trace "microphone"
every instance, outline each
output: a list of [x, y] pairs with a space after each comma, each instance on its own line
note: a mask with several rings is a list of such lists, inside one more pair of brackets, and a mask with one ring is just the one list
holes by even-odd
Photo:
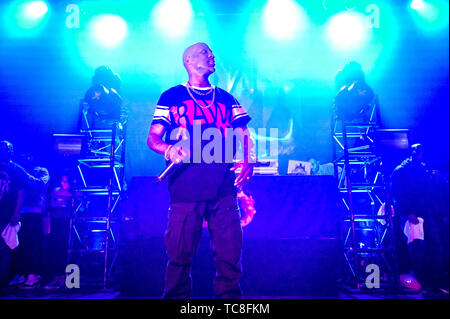
[[175, 171], [175, 170], [181, 165], [174, 162], [171, 162], [163, 171], [158, 177], [157, 175], [156, 183], [160, 183], [162, 181], [169, 175]]

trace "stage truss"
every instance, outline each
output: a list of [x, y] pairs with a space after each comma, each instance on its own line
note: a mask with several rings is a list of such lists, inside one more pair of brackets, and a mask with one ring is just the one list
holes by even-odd
[[357, 290], [364, 286], [367, 275], [367, 266], [376, 265], [380, 271], [380, 281], [385, 285], [391, 287], [397, 286], [397, 269], [392, 218], [392, 209], [386, 209], [392, 207], [387, 185], [387, 175], [384, 171], [383, 162], [383, 155], [378, 148], [377, 133], [380, 129], [378, 121], [378, 103], [375, 96], [364, 120], [342, 120], [333, 113], [332, 128], [333, 152], [334, 160], [335, 176], [339, 190], [341, 202], [346, 214], [344, 221], [344, 257]]

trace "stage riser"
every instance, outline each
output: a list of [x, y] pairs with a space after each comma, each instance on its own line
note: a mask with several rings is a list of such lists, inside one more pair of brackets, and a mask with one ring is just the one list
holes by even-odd
[[[243, 255], [242, 263], [244, 271], [241, 283], [241, 287], [245, 297], [259, 297], [263, 296], [271, 298], [284, 297], [333, 297], [337, 295], [337, 283], [339, 272], [339, 263], [342, 259], [341, 244], [338, 240], [330, 239], [264, 239], [244, 238]], [[158, 298], [162, 295], [164, 280], [164, 274], [167, 260], [162, 236], [161, 238], [139, 239], [121, 247], [121, 256], [118, 266], [120, 270], [121, 293], [122, 297], [143, 297]], [[213, 280], [215, 273], [215, 269], [207, 235], [203, 235], [200, 242], [198, 251], [192, 266], [192, 298], [210, 298], [214, 297], [213, 288]]]
[[[241, 283], [242, 289], [246, 296], [334, 296], [336, 292], [336, 283], [339, 270], [337, 266], [342, 260], [341, 244], [338, 238], [342, 220], [337, 203], [338, 195], [334, 180], [331, 176], [255, 176], [246, 188], [246, 192], [252, 195], [255, 200], [256, 214], [252, 222], [244, 228], [243, 266], [244, 272]], [[166, 181], [160, 184], [154, 184], [154, 177], [134, 177], [130, 184], [129, 198], [122, 202], [122, 215], [128, 222], [122, 223], [120, 241], [121, 289], [124, 296], [161, 297], [163, 288], [165, 266], [167, 261], [162, 237], [166, 227], [169, 198]], [[208, 233], [205, 228], [192, 269], [193, 285], [192, 295], [196, 297], [212, 297], [215, 269], [210, 250]]]

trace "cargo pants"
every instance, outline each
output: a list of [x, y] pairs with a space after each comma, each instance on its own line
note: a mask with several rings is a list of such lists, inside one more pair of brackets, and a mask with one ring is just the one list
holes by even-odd
[[191, 277], [190, 273], [192, 261], [195, 255], [201, 237], [203, 220], [206, 219], [210, 236], [213, 255], [216, 268], [216, 275], [214, 281], [214, 286], [216, 298], [236, 299], [242, 297], [239, 283], [242, 273], [241, 261], [242, 239], [242, 229], [240, 223], [240, 214], [235, 195], [230, 195], [215, 201], [204, 201], [185, 203], [171, 203], [169, 210], [168, 223], [164, 237], [168, 258], [168, 262], [165, 277], [165, 286], [163, 298], [189, 298], [191, 289]]

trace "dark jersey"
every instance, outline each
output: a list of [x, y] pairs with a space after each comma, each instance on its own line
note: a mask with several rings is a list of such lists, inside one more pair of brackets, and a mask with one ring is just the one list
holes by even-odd
[[16, 207], [16, 203], [19, 190], [24, 190], [28, 182], [28, 175], [22, 167], [14, 162], [10, 162], [9, 164], [5, 165], [0, 165], [0, 223], [5, 224], [9, 222], [13, 214]]
[[171, 202], [188, 202], [208, 200], [215, 200], [223, 196], [235, 193], [234, 181], [235, 175], [230, 169], [233, 165], [232, 160], [236, 150], [236, 141], [232, 136], [232, 130], [246, 125], [251, 119], [235, 98], [227, 92], [217, 87], [211, 93], [207, 90], [203, 93], [199, 90], [191, 90], [191, 97], [186, 86], [178, 85], [164, 92], [159, 99], [155, 112], [152, 124], [161, 124], [167, 128], [165, 139], [166, 143], [180, 145], [189, 150], [189, 160], [178, 169], [169, 178], [169, 190], [171, 197]]
[[398, 206], [400, 214], [406, 217], [410, 214], [414, 213], [416, 216], [425, 217], [429, 210], [430, 202], [430, 186], [431, 176], [426, 168], [425, 164], [421, 162], [415, 162], [408, 158], [395, 168], [391, 178], [392, 192], [395, 201]]

